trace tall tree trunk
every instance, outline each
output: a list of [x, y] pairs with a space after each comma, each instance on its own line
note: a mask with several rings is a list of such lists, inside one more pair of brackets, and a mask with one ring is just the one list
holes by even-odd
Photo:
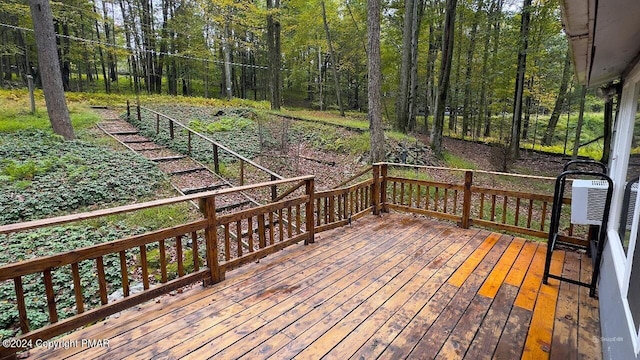
[[396, 108], [396, 128], [405, 133], [408, 126], [409, 119], [408, 115], [409, 111], [409, 98], [410, 78], [412, 42], [413, 34], [412, 24], [414, 19], [417, 0], [405, 0], [404, 13], [402, 47], [400, 73], [400, 78]]
[[225, 93], [228, 100], [232, 99], [234, 91], [233, 90], [233, 81], [231, 65], [231, 33], [229, 21], [227, 18], [224, 25], [224, 33], [223, 48], [222, 48], [224, 59], [225, 88]]
[[338, 106], [340, 111], [340, 115], [344, 117], [345, 115], [344, 109], [341, 98], [341, 91], [339, 78], [339, 74], [337, 68], [337, 60], [334, 53], [333, 48], [331, 37], [326, 15], [326, 10], [324, 1], [321, 1], [323, 21], [328, 44], [331, 62], [334, 78], [334, 82]]
[[441, 156], [443, 149], [442, 143], [443, 139], [444, 115], [450, 76], [454, 42], [456, 8], [457, 0], [447, 0], [444, 26], [443, 30], [442, 51], [442, 59], [440, 68], [440, 72], [438, 84], [438, 92], [434, 117], [434, 125], [431, 140], [431, 146], [436, 156]]
[[467, 50], [466, 69], [465, 74], [464, 85], [463, 118], [463, 129], [462, 133], [463, 137], [471, 132], [471, 121], [470, 117], [471, 113], [471, 83], [473, 59], [475, 51], [476, 38], [479, 21], [480, 16], [484, 5], [483, 0], [477, 0], [477, 8], [473, 18], [472, 26], [469, 37], [469, 44]]
[[510, 144], [509, 148], [509, 152], [511, 159], [518, 159], [520, 150], [520, 137], [522, 114], [522, 108], [524, 88], [524, 82], [526, 70], [526, 58], [528, 46], [528, 39], [532, 0], [524, 0], [522, 12], [522, 16], [520, 33], [521, 37], [521, 46], [518, 55], [516, 83], [514, 101], [514, 106]]
[[579, 114], [573, 150], [572, 158], [577, 159], [580, 146], [580, 142], [581, 132], [583, 124], [584, 118], [584, 113], [586, 96], [587, 88], [585, 85], [581, 85], [580, 98]]
[[562, 111], [562, 107], [566, 99], [568, 86], [572, 71], [571, 68], [571, 62], [570, 51], [568, 50], [566, 54], [565, 59], [562, 78], [558, 95], [548, 125], [541, 143], [545, 146], [551, 146], [555, 129]]
[[[502, 12], [503, 0], [495, 0], [492, 5], [496, 5], [490, 15], [490, 22], [493, 28], [491, 35], [492, 50], [490, 63], [495, 64], [497, 56], [499, 56], [498, 51], [499, 47], [501, 16]], [[487, 137], [491, 135], [491, 128], [492, 122], [491, 113], [491, 107], [494, 101], [494, 85], [489, 88], [487, 104], [487, 112], [486, 110], [487, 117], [485, 121], [485, 126], [483, 136]], [[491, 84], [495, 80], [495, 75], [490, 77]]]
[[[267, 19], [267, 41], [269, 57], [269, 64], [270, 68], [269, 75], [269, 83], [271, 110], [279, 110], [282, 102], [281, 93], [281, 75], [280, 71], [281, 67], [281, 54], [280, 23], [278, 19], [274, 16], [273, 12], [269, 12]], [[280, 4], [280, 0], [267, 0], [267, 9], [271, 11], [279, 11]]]
[[440, 45], [438, 40], [438, 36], [435, 32], [435, 27], [432, 23], [429, 27], [429, 48], [427, 60], [426, 75], [426, 89], [424, 110], [425, 124], [424, 132], [429, 133], [428, 119], [430, 115], [432, 115], [435, 108], [436, 91], [435, 80], [435, 65]]
[[[455, 77], [455, 81], [453, 89], [451, 89], [452, 93], [452, 98], [450, 102], [451, 106], [450, 105], [449, 126], [449, 130], [454, 130], [457, 134], [458, 109], [459, 105], [460, 83], [461, 62], [462, 46], [459, 46], [456, 52], [456, 62]], [[464, 17], [464, 13], [460, 13], [460, 20], [458, 23], [459, 28], [457, 32], [461, 35], [463, 31], [462, 28]]]
[[380, 0], [368, 0], [367, 5], [368, 18], [367, 35], [368, 73], [368, 113], [370, 134], [371, 152], [371, 157], [372, 163], [381, 162], [385, 160], [384, 138], [384, 133], [382, 121], [381, 96], [381, 65], [380, 42]]
[[416, 119], [418, 80], [418, 70], [417, 66], [418, 60], [418, 50], [421, 22], [424, 11], [425, 2], [422, 0], [418, 0], [414, 6], [414, 13], [412, 23], [411, 59], [409, 88], [408, 95], [408, 123], [407, 130], [411, 131], [415, 130], [416, 123]]
[[52, 11], [48, 0], [29, 0], [36, 41], [40, 71], [47, 109], [50, 121], [54, 132], [62, 136], [68, 140], [75, 139], [74, 131], [70, 119], [63, 88], [61, 72], [56, 45], [56, 37], [54, 29]]

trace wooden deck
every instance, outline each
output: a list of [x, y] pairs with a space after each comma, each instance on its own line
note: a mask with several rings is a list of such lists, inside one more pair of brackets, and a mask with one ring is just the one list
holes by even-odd
[[[601, 358], [600, 333], [597, 301], [588, 297], [588, 289], [550, 279], [550, 285], [541, 284], [546, 245], [476, 229], [464, 230], [442, 222], [406, 215], [386, 214], [382, 217], [368, 216], [354, 224], [317, 235], [315, 245], [295, 245], [255, 263], [227, 273], [227, 280], [206, 289], [198, 286], [124, 312], [119, 316], [78, 331], [57, 340], [59, 349], [31, 349], [29, 359], [45, 358], [174, 359], [184, 358], [255, 359], [318, 359], [322, 357], [336, 359], [412, 359], [551, 358]], [[584, 254], [557, 251], [552, 264], [553, 272], [586, 279], [590, 276], [590, 261]], [[95, 347], [89, 347], [86, 341], [107, 340]]]

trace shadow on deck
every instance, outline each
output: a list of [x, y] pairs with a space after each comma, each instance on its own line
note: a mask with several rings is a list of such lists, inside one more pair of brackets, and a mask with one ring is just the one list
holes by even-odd
[[[588, 297], [588, 289], [550, 279], [549, 285], [541, 284], [546, 245], [478, 229], [460, 229], [450, 224], [408, 215], [386, 214], [381, 217], [367, 215], [353, 227], [347, 226], [316, 235], [315, 244], [291, 246], [257, 262], [229, 272], [224, 281], [206, 288], [197, 285], [173, 296], [166, 296], [123, 312], [118, 316], [57, 339], [59, 349], [32, 348], [29, 358], [141, 358], [176, 359], [180, 358], [317, 359], [322, 357], [339, 359], [462, 358], [474, 359], [485, 358], [601, 358], [598, 301]], [[583, 253], [555, 251], [551, 271], [576, 278], [589, 279], [592, 263]], [[90, 348], [86, 341], [105, 340], [99, 346]]]

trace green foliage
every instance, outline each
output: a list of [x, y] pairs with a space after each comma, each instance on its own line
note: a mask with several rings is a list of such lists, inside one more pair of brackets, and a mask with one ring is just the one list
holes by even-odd
[[0, 166], [3, 175], [8, 181], [0, 181], [0, 224], [4, 224], [30, 220], [56, 215], [93, 205], [120, 204], [137, 200], [141, 197], [152, 195], [164, 181], [164, 176], [153, 163], [136, 154], [112, 152], [80, 141], [62, 142], [59, 137], [40, 130], [18, 132], [13, 134], [0, 134], [0, 159], [5, 159]]
[[[123, 229], [115, 224], [97, 227], [81, 225], [52, 227], [7, 235], [0, 235], [0, 243], [5, 250], [0, 253], [0, 265], [3, 265], [33, 258], [57, 254], [71, 250], [118, 239], [143, 232], [143, 228], [133, 228]], [[47, 324], [48, 319], [44, 284], [42, 280], [42, 275], [37, 274], [22, 277], [29, 324], [33, 330]], [[75, 298], [73, 294], [73, 281], [71, 271], [67, 269], [53, 269], [52, 276], [54, 288], [59, 290], [56, 296], [57, 309], [61, 320], [75, 314]], [[4, 329], [2, 336], [12, 337], [17, 333], [18, 314], [15, 302], [16, 300], [12, 282], [3, 282], [0, 287], [0, 328]], [[99, 305], [99, 287], [95, 277], [95, 261], [88, 260], [79, 263], [79, 270], [86, 309]], [[109, 289], [120, 286], [120, 272], [119, 259], [115, 254], [104, 257], [106, 279]]]
[[254, 125], [253, 121], [244, 118], [226, 117], [222, 117], [221, 119], [212, 123], [205, 123], [199, 120], [193, 120], [189, 122], [188, 126], [198, 132], [206, 132], [212, 134], [218, 132], [235, 131], [243, 131], [248, 128]]
[[447, 151], [443, 151], [443, 157], [448, 167], [454, 168], [465, 169], [476, 169], [476, 165], [472, 162], [465, 159], [457, 156]]

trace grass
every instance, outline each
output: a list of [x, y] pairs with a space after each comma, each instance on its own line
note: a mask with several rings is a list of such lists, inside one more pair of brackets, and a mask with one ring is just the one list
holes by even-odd
[[478, 167], [472, 162], [447, 151], [443, 151], [443, 157], [447, 167], [462, 169], [472, 169], [472, 170]]

